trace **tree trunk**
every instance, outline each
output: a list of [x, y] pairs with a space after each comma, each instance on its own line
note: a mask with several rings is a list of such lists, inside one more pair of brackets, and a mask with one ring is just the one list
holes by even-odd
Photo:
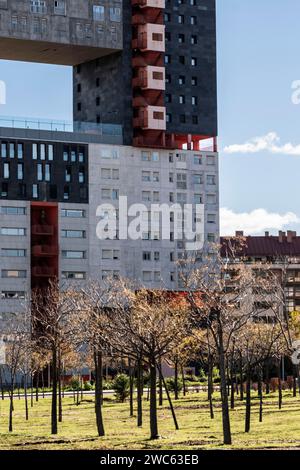
[[[159, 406], [163, 406], [163, 384], [162, 375], [160, 372], [159, 377]], [[162, 369], [162, 366], [161, 359], [159, 361], [159, 371], [163, 370]]]
[[214, 419], [213, 400], [213, 379], [212, 375], [213, 371], [213, 365], [211, 356], [209, 354], [208, 363], [208, 397], [210, 412], [210, 418], [213, 419]]
[[243, 361], [242, 354], [240, 354], [239, 369], [240, 367], [240, 400], [243, 401], [244, 399], [244, 384], [243, 367]]
[[142, 426], [143, 416], [142, 404], [143, 386], [143, 380], [142, 361], [138, 359], [137, 368], [137, 426], [140, 427]]
[[130, 394], [130, 416], [133, 417], [134, 413], [134, 402], [133, 404], [134, 396], [134, 369], [132, 368], [130, 358], [129, 360], [129, 376]]
[[58, 363], [58, 421], [61, 422], [62, 422], [63, 419], [62, 414], [62, 396], [61, 377], [61, 355], [59, 352]]
[[249, 364], [247, 369], [246, 386], [246, 405], [245, 424], [245, 431], [246, 433], [250, 432], [251, 414], [251, 374], [250, 367]]
[[39, 400], [39, 371], [37, 371], [36, 374], [36, 392], [35, 396], [36, 395], [35, 397], [37, 403]]
[[157, 404], [156, 381], [156, 375], [157, 377], [155, 359], [151, 357], [150, 364], [150, 439], [158, 439], [159, 437], [158, 433], [157, 414]]
[[280, 410], [282, 407], [282, 398], [283, 400], [282, 393], [282, 388], [281, 371], [281, 361], [278, 362], [278, 368], [277, 366], [278, 372], [278, 406]]
[[297, 395], [297, 366], [295, 365], [293, 365], [293, 397], [296, 397]]
[[[218, 347], [219, 351], [219, 356], [220, 378], [220, 385], [222, 405], [222, 417], [223, 433], [224, 445], [231, 445], [232, 443], [230, 420], [228, 401], [227, 389], [226, 382], [226, 369], [224, 348], [223, 337], [223, 333], [222, 326], [220, 318], [218, 320], [218, 337], [219, 343]], [[221, 312], [218, 312], [219, 317], [220, 316]]]
[[13, 379], [11, 379], [11, 383], [10, 398], [9, 415], [9, 432], [12, 432], [13, 430], [13, 414], [14, 406], [13, 402], [14, 390], [14, 383]]
[[261, 423], [263, 420], [263, 382], [262, 384], [263, 375], [261, 369], [258, 374], [258, 387], [259, 405], [259, 422]]
[[30, 386], [31, 390], [30, 396], [31, 400], [31, 407], [35, 406], [34, 405], [34, 390], [33, 377], [33, 373], [31, 373], [31, 382]]
[[27, 422], [29, 418], [28, 402], [27, 387], [27, 374], [25, 374], [24, 377], [24, 391], [25, 409], [25, 418]]
[[98, 434], [100, 437], [105, 435], [102, 413], [102, 390], [103, 386], [102, 384], [103, 378], [102, 355], [101, 351], [97, 350], [94, 354], [95, 370], [95, 407], [96, 419]]
[[176, 359], [174, 365], [175, 366], [174, 371], [174, 386], [175, 400], [178, 400], [179, 396], [178, 389], [178, 359]]
[[177, 430], [179, 430], [179, 427], [175, 412], [171, 398], [168, 388], [162, 373], [161, 365], [159, 364], [158, 368], [159, 372], [159, 376], [162, 381], [163, 384], [166, 392], [167, 397], [170, 407], [174, 423], [176, 431]]
[[183, 395], [185, 398], [187, 391], [185, 377], [184, 368], [182, 364], [181, 366], [181, 373], [182, 377], [183, 391]]
[[55, 346], [53, 346], [52, 351], [52, 376], [53, 374], [52, 381], [52, 397], [51, 416], [51, 434], [57, 434], [58, 430], [57, 423], [57, 351]]
[[269, 362], [267, 359], [266, 366], [266, 395], [269, 395], [270, 393], [270, 381], [269, 372], [270, 374], [269, 367]]
[[235, 407], [235, 389], [233, 368], [233, 364], [231, 361], [230, 370], [230, 385], [231, 383], [230, 390], [230, 397], [231, 409], [234, 409]]

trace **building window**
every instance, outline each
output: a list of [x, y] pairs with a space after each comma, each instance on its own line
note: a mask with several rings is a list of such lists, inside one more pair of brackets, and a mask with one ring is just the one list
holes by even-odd
[[86, 232], [82, 230], [62, 230], [62, 232], [61, 233], [63, 238], [85, 238], [86, 236]]
[[62, 257], [65, 259], [84, 259], [85, 257], [85, 251], [66, 250], [63, 250], [62, 253]]
[[164, 22], [166, 23], [171, 21], [171, 14], [169, 13], [165, 13], [164, 16]]
[[48, 164], [46, 164], [45, 167], [45, 180], [46, 182], [50, 182], [51, 180], [51, 166]]
[[210, 224], [214, 224], [216, 222], [216, 218], [215, 214], [208, 214], [207, 217], [207, 222]]
[[184, 95], [180, 95], [179, 98], [179, 103], [181, 104], [185, 104], [185, 96]]
[[215, 175], [207, 175], [207, 184], [210, 185], [215, 185], [216, 183], [216, 179]]
[[7, 144], [5, 143], [1, 143], [1, 156], [2, 158], [6, 158], [7, 156]]
[[61, 211], [61, 215], [62, 217], [79, 218], [84, 218], [85, 216], [85, 212], [84, 210], [68, 209], [62, 209]]
[[48, 147], [48, 159], [49, 161], [53, 161], [54, 155], [54, 148], [52, 144], [49, 144]]
[[115, 7], [111, 7], [110, 10], [110, 20], [114, 22], [120, 22], [121, 20], [121, 8]]
[[197, 58], [193, 57], [191, 59], [191, 66], [196, 67], [197, 65]]
[[197, 44], [197, 36], [196, 35], [192, 35], [191, 38], [191, 44], [193, 45]]
[[9, 156], [12, 160], [15, 156], [15, 145], [14, 143], [10, 143], [9, 146]]
[[183, 65], [185, 64], [185, 57], [183, 56], [179, 56], [179, 63]]
[[26, 270], [7, 270], [5, 269], [1, 271], [1, 277], [4, 278], [15, 278], [13, 279], [22, 278], [26, 278], [27, 274]]
[[179, 34], [178, 36], [178, 40], [179, 44], [183, 44], [185, 41], [185, 35], [183, 34]]
[[105, 17], [105, 10], [104, 6], [98, 5], [93, 5], [93, 17], [94, 21], [104, 21]]
[[180, 24], [184, 24], [184, 15], [180, 15], [182, 14], [178, 15], [178, 23]]
[[26, 257], [26, 250], [24, 249], [13, 249], [7, 248], [9, 249], [3, 248], [1, 251], [1, 255], [4, 257]]
[[193, 177], [193, 183], [196, 184], [203, 184], [203, 175], [201, 174], [194, 174]]
[[186, 116], [183, 114], [182, 113], [179, 117], [180, 124], [181, 123], [186, 123]]
[[171, 56], [169, 54], [165, 54], [164, 58], [165, 64], [170, 64], [171, 62]]
[[190, 101], [192, 101], [192, 105], [195, 106], [198, 104], [198, 100], [197, 96], [192, 96], [192, 100]]
[[30, 9], [31, 13], [40, 13], [44, 14], [47, 13], [47, 9], [46, 2], [45, 0], [31, 0], [30, 3]]
[[193, 86], [197, 86], [198, 81], [197, 78], [198, 77], [192, 77], [191, 81], [191, 85]]
[[61, 15], [65, 15], [66, 11], [66, 9], [65, 0], [55, 0], [54, 3], [54, 14]]
[[26, 208], [24, 207], [12, 207], [2, 206], [4, 207], [0, 207], [0, 213], [3, 215], [8, 215], [12, 216], [21, 215], [26, 215]]
[[23, 164], [22, 163], [18, 163], [17, 170], [17, 179], [19, 180], [23, 180], [24, 176], [23, 168]]
[[25, 299], [25, 292], [21, 291], [2, 291], [1, 294], [1, 298], [4, 299], [8, 300], [17, 299]]
[[194, 164], [197, 165], [202, 165], [202, 156], [200, 155], [194, 155]]
[[33, 184], [32, 187], [32, 196], [35, 200], [36, 199], [39, 197], [38, 190], [38, 186], [37, 184]]
[[185, 83], [185, 77], [183, 76], [179, 76], [179, 77], [178, 81], [179, 85], [184, 85]]
[[84, 280], [86, 277], [86, 273], [84, 272], [77, 272], [67, 271], [63, 271], [62, 273], [62, 277], [63, 279], [74, 280]]
[[5, 179], [9, 179], [10, 175], [10, 164], [8, 163], [4, 163], [3, 168], [3, 176]]
[[192, 25], [196, 25], [197, 23], [197, 17], [195, 16], [191, 16], [190, 20], [190, 24]]
[[194, 125], [198, 124], [198, 116], [194, 115], [192, 117], [192, 122]]
[[26, 229], [24, 228], [7, 228], [3, 227], [5, 228], [1, 228], [1, 235], [6, 236], [25, 236], [26, 234]]
[[64, 186], [64, 191], [63, 196], [64, 200], [68, 200], [70, 196], [70, 190], [69, 186], [65, 185], [67, 186]]
[[43, 168], [42, 164], [38, 164], [37, 167], [37, 179], [38, 181], [42, 181], [43, 179]]
[[17, 155], [18, 159], [23, 159], [23, 145], [22, 143], [18, 143], [17, 148]]

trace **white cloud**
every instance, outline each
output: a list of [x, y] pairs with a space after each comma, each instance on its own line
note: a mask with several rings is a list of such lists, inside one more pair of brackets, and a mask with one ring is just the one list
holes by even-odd
[[246, 142], [242, 144], [233, 144], [225, 147], [224, 152], [229, 154], [240, 153], [248, 153], [252, 154], [260, 152], [265, 151], [269, 152], [273, 154], [283, 154], [287, 155], [300, 156], [300, 145], [294, 145], [290, 143], [280, 144], [280, 138], [276, 132], [271, 132], [266, 135], [259, 137], [255, 137]]
[[268, 212], [264, 209], [256, 209], [250, 212], [236, 213], [227, 208], [220, 208], [220, 217], [221, 227], [220, 231], [222, 236], [234, 235], [237, 230], [244, 231], [245, 235], [255, 235], [263, 233], [264, 231], [281, 230], [290, 224], [296, 223], [300, 223], [300, 219], [294, 212], [288, 212], [282, 215], [281, 214]]

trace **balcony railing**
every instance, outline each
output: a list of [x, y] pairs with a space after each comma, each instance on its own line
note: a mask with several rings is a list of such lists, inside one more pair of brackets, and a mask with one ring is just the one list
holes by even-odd
[[37, 266], [39, 267], [33, 267], [32, 270], [32, 275], [35, 277], [55, 277], [56, 275], [56, 271], [54, 268], [50, 267], [43, 267]]
[[58, 253], [58, 249], [56, 246], [44, 245], [36, 245], [32, 247], [32, 255], [35, 256], [47, 256], [45, 257], [52, 256], [56, 256]]
[[49, 235], [49, 236], [53, 235], [54, 231], [54, 230], [53, 226], [49, 225], [33, 225], [32, 228], [32, 234], [35, 235]]
[[101, 135], [116, 136], [122, 136], [122, 126], [117, 124], [101, 123], [74, 121], [72, 122], [47, 119], [20, 117], [0, 116], [0, 127], [21, 129], [36, 130], [59, 132], [65, 132]]

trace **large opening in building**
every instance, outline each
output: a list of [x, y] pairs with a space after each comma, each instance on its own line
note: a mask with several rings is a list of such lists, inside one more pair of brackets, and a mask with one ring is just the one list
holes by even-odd
[[55, 65], [27, 62], [4, 60], [0, 60], [0, 127], [11, 127], [29, 129], [73, 131], [73, 70], [72, 66]]

